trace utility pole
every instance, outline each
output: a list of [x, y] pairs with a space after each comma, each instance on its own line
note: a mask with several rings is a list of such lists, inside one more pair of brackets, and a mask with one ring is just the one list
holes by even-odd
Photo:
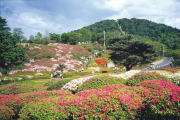
[[104, 35], [104, 52], [106, 49], [106, 33], [107, 32], [103, 31]]
[[60, 43], [61, 41], [61, 33], [60, 35]]

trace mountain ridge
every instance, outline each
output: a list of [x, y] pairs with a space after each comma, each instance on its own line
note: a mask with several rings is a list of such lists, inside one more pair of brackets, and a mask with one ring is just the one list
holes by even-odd
[[101, 33], [104, 31], [109, 32], [115, 32], [119, 31], [118, 25], [119, 24], [124, 32], [129, 33], [127, 34], [137, 35], [142, 37], [146, 37], [154, 41], [160, 42], [166, 45], [168, 48], [173, 49], [180, 49], [180, 38], [177, 36], [180, 36], [180, 29], [169, 26], [164, 24], [160, 24], [155, 22], [149, 21], [151, 20], [133, 18], [129, 19], [125, 18], [121, 18], [123, 19], [118, 19], [118, 24], [115, 21], [116, 20], [106, 20], [100, 21], [88, 26], [86, 26], [80, 29], [74, 31], [77, 32], [78, 32], [83, 29], [87, 29], [96, 34]]

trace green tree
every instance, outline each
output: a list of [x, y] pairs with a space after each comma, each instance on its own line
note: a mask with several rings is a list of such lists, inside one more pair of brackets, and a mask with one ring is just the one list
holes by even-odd
[[149, 44], [140, 41], [136, 41], [133, 36], [129, 35], [125, 35], [119, 38], [113, 39], [112, 40], [111, 38], [109, 46], [108, 48], [112, 51], [111, 55], [111, 59], [118, 64], [123, 64], [126, 68], [127, 71], [131, 69], [132, 69], [132, 67], [138, 64], [143, 64], [151, 62], [151, 61], [153, 57], [155, 52], [153, 46]]
[[17, 37], [21, 42], [24, 40], [25, 40], [25, 38], [23, 34], [25, 33], [23, 33], [21, 28], [14, 28], [13, 31], [13, 35]]
[[35, 39], [36, 38], [32, 35], [30, 35], [29, 38], [28, 43], [33, 43], [33, 42]]
[[5, 19], [0, 16], [0, 31], [3, 32], [1, 31], [5, 32], [9, 32], [10, 30], [11, 29], [7, 26], [7, 22], [6, 19]]
[[64, 64], [59, 64], [59, 65], [56, 69], [61, 71], [62, 74], [63, 72], [66, 67]]
[[174, 59], [174, 63], [176, 66], [180, 66], [180, 49], [173, 50], [169, 49], [168, 48], [165, 52], [165, 55], [168, 57], [172, 57]]
[[82, 35], [80, 33], [72, 32], [68, 32], [70, 33], [66, 33], [62, 34], [62, 43], [68, 44], [75, 45], [79, 42], [82, 42], [83, 38], [82, 40]]
[[61, 35], [60, 34], [50, 33], [49, 36], [50, 36], [50, 40], [58, 43], [61, 43]]
[[92, 34], [90, 30], [85, 28], [82, 28], [79, 33], [83, 36], [82, 37], [83, 42], [90, 41], [92, 40]]
[[14, 68], [19, 67], [17, 66], [23, 65], [23, 64], [26, 60], [25, 56], [24, 56], [26, 48], [19, 45], [18, 44], [21, 40], [15, 35], [14, 35], [7, 30], [11, 30], [7, 27], [7, 23], [5, 19], [2, 19], [0, 16], [0, 54], [0, 71], [2, 74], [6, 74]]
[[42, 34], [39, 32], [38, 32], [35, 37], [37, 39], [41, 39], [42, 38]]

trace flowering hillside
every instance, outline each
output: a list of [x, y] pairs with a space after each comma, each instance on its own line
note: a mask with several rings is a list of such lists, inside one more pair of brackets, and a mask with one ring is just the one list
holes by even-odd
[[82, 91], [74, 95], [64, 90], [46, 91], [36, 92], [32, 92], [14, 95], [0, 95], [0, 119], [5, 120], [15, 118], [13, 119], [28, 120], [36, 119], [41, 120], [64, 119], [76, 119], [80, 120], [103, 119], [110, 120], [121, 119], [126, 120], [130, 119], [149, 120], [159, 119], [166, 120], [164, 119], [175, 120], [179, 117], [180, 87], [170, 83], [164, 81], [156, 80], [150, 80], [141, 82], [136, 86], [132, 87], [121, 84], [116, 84], [101, 88], [89, 90]]
[[10, 72], [11, 74], [15, 73], [19, 71], [54, 71], [59, 64], [62, 63], [66, 66], [66, 67], [65, 71], [72, 70], [76, 68], [78, 66], [82, 65], [82, 62], [74, 57], [74, 53], [79, 54], [82, 56], [86, 56], [90, 54], [89, 53], [85, 48], [78, 46], [76, 46], [65, 44], [52, 43], [47, 45], [29, 44], [24, 43], [21, 45], [26, 46], [30, 47], [26, 54], [26, 58], [27, 57], [30, 59], [28, 63], [25, 63], [25, 67], [21, 70], [15, 70]]

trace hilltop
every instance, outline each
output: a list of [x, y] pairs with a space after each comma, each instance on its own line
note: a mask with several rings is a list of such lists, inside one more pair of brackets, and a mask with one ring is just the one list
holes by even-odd
[[124, 18], [122, 19], [118, 19], [116, 23], [116, 21], [112, 20], [104, 20], [91, 25], [85, 27], [81, 29], [77, 30], [77, 32], [80, 31], [85, 28], [89, 30], [93, 33], [101, 33], [105, 30], [107, 32], [115, 32], [119, 31], [119, 29], [118, 25], [119, 24], [124, 32], [128, 33], [129, 34], [135, 35], [143, 37], [146, 37], [154, 41], [157, 41], [162, 43], [166, 45], [168, 48], [173, 49], [180, 49], [180, 44], [178, 44], [180, 40], [179, 35], [180, 37], [180, 30], [176, 28], [171, 27], [164, 24], [160, 24], [144, 19], [138, 19], [134, 18], [130, 19]]

